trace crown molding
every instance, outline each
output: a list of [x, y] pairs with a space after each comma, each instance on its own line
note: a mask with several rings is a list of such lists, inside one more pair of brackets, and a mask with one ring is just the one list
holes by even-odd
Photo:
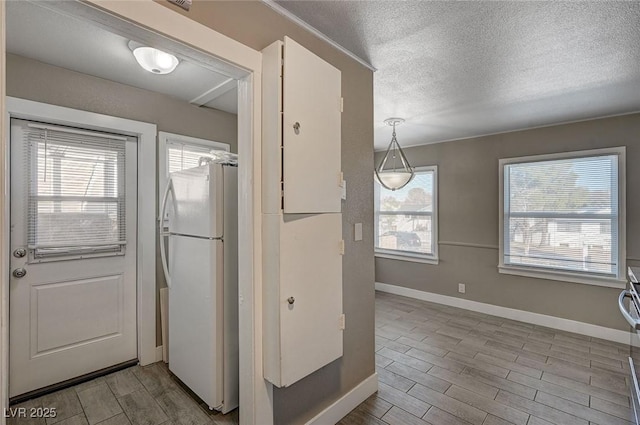
[[320, 31], [303, 20], [275, 2], [274, 0], [262, 0], [262, 2], [277, 13], [293, 22], [329, 44], [335, 48], [356, 61], [373, 72], [378, 70], [372, 65], [349, 50], [339, 44]]

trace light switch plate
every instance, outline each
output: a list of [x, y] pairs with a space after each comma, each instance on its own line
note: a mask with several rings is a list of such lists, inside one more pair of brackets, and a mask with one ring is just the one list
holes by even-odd
[[363, 237], [363, 230], [362, 223], [355, 223], [354, 228], [354, 240], [357, 241], [362, 241]]

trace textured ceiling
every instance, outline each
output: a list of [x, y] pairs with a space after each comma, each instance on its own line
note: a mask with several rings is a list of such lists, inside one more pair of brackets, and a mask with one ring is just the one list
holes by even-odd
[[12, 53], [64, 68], [140, 88], [165, 94], [193, 103], [226, 111], [232, 113], [237, 113], [237, 98], [236, 83], [228, 84], [211, 95], [212, 90], [227, 81], [227, 77], [183, 59], [174, 72], [166, 75], [156, 75], [148, 72], [139, 67], [128, 45], [129, 40], [89, 23], [60, 14], [26, 1], [7, 1], [7, 50]]
[[516, 130], [636, 111], [640, 111], [640, 1], [571, 2], [519, 2], [345, 1], [300, 1], [277, 1], [277, 5], [289, 11], [337, 43], [377, 68], [374, 78], [375, 110], [375, 149], [386, 148], [392, 131], [382, 123], [385, 118], [397, 116], [407, 120], [398, 130], [398, 139], [403, 147]]

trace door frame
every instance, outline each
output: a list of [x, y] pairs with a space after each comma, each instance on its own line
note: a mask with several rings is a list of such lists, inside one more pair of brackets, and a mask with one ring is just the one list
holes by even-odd
[[[8, 342], [9, 314], [8, 310], [9, 286], [9, 239], [8, 235], [9, 229], [8, 219], [9, 215], [9, 194], [7, 178], [7, 173], [9, 169], [8, 146], [8, 139], [4, 136], [9, 124], [5, 122], [6, 116], [6, 108], [5, 104], [6, 98], [6, 36], [5, 13], [5, 1], [0, 1], [0, 235], [4, 235], [0, 239], [0, 412], [4, 413], [8, 407], [8, 361], [9, 351]], [[0, 417], [0, 425], [7, 424], [3, 413]]]
[[[242, 160], [239, 165], [239, 281], [240, 377], [240, 424], [245, 425], [273, 425], [273, 402], [272, 385], [263, 379], [262, 360], [262, 304], [261, 141], [261, 110], [262, 58], [261, 53], [218, 32], [151, 0], [127, 2], [96, 0], [70, 1], [50, 5], [61, 12], [134, 35], [139, 39], [162, 44], [166, 44], [188, 56], [193, 52], [215, 58], [228, 66], [227, 71], [238, 79], [238, 154]], [[8, 355], [8, 241], [3, 240], [0, 250], [0, 314], [2, 330], [0, 341], [0, 411], [8, 407], [7, 359]], [[4, 2], [0, 1], [0, 76], [0, 135], [6, 135], [7, 129], [5, 106], [5, 59], [6, 55]], [[4, 191], [0, 204], [0, 224], [3, 235], [8, 233], [7, 184], [5, 175], [8, 167], [7, 139], [0, 136], [0, 167], [4, 167], [4, 172], [0, 172], [0, 190]], [[0, 425], [6, 422], [4, 415], [0, 415]], [[151, 222], [155, 226], [155, 216]]]
[[[6, 96], [6, 139], [10, 141], [10, 118], [16, 118], [46, 122], [53, 124], [77, 126], [93, 130], [124, 134], [137, 137], [137, 171], [138, 177], [137, 194], [137, 235], [136, 280], [137, 355], [141, 365], [147, 365], [156, 361], [156, 250], [155, 206], [148, 202], [143, 202], [140, 193], [151, 193], [155, 192], [156, 154], [156, 143], [157, 125], [54, 105]], [[10, 167], [6, 167], [5, 178], [10, 189]], [[8, 154], [11, 148], [9, 142], [8, 147]], [[9, 238], [8, 232], [4, 238]]]

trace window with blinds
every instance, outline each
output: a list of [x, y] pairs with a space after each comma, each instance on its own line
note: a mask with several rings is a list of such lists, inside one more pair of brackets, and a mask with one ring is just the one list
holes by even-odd
[[214, 158], [215, 154], [218, 150], [207, 146], [176, 141], [168, 140], [167, 143], [167, 161], [169, 174], [173, 172], [191, 168], [199, 166], [201, 158]]
[[94, 253], [121, 253], [126, 243], [125, 202], [125, 143], [128, 138], [62, 127], [28, 123], [24, 134], [29, 142], [24, 144], [27, 150], [28, 192], [28, 244], [36, 258]]
[[375, 210], [376, 228], [375, 249], [378, 256], [386, 254], [414, 257], [435, 260], [437, 259], [436, 222], [437, 203], [436, 188], [436, 167], [422, 167], [416, 170], [414, 178], [404, 188], [394, 191], [388, 190], [376, 182], [375, 187]]
[[621, 175], [619, 165], [621, 152], [610, 151], [596, 155], [577, 154], [536, 161], [535, 157], [524, 160], [515, 159], [503, 161], [503, 239], [501, 256], [504, 266], [514, 266], [551, 271], [570, 272], [605, 277], [619, 277], [621, 244], [620, 235], [620, 195], [619, 191]]
[[[158, 135], [159, 139], [159, 165], [158, 172], [159, 186], [159, 200], [163, 198], [169, 179], [171, 173], [191, 168], [198, 167], [201, 163], [201, 159], [214, 159], [223, 154], [228, 153], [230, 149], [228, 144], [217, 142], [211, 140], [196, 138], [184, 135], [169, 133], [160, 131]], [[164, 219], [168, 223], [169, 214], [168, 211]]]

